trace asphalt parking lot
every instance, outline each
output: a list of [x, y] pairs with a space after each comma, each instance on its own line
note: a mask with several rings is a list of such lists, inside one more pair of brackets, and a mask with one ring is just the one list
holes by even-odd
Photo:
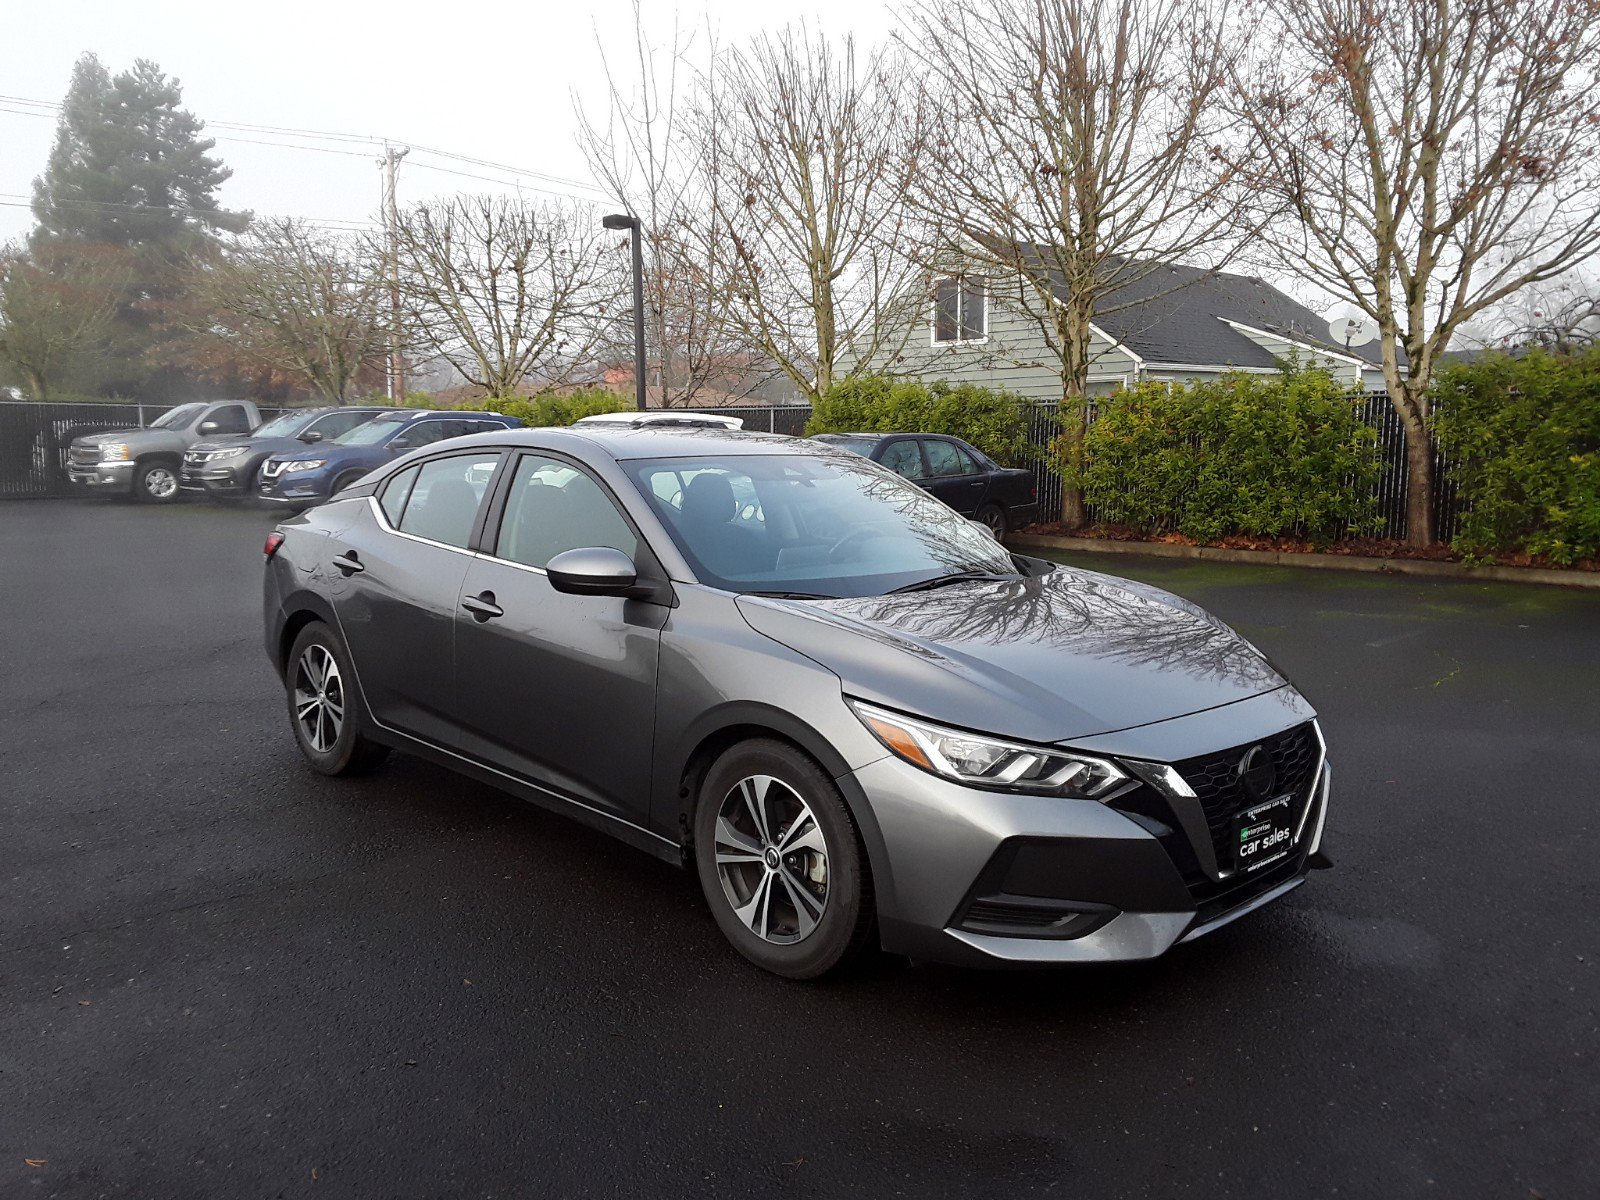
[[64, 501], [0, 504], [0, 829], [0, 1197], [552, 1196], [1589, 1197], [1600, 1194], [1600, 782], [1600, 592], [1116, 559], [1088, 565], [1153, 581], [1206, 604], [1268, 652], [1320, 709], [1337, 774], [1327, 849], [1337, 863], [1284, 902], [1148, 965], [1048, 973], [978, 973], [884, 962], [844, 979], [800, 986], [760, 973], [723, 944], [687, 874], [479, 785], [401, 755], [361, 782], [327, 781], [301, 766], [259, 637], [260, 544], [274, 517], [251, 509]]

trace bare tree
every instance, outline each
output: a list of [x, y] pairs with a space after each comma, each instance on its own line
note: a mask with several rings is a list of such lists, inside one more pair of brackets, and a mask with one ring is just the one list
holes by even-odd
[[1333, 293], [1350, 296], [1377, 323], [1387, 392], [1407, 432], [1407, 541], [1427, 545], [1435, 530], [1432, 425], [1428, 393], [1436, 363], [1464, 322], [1524, 288], [1556, 276], [1600, 249], [1600, 106], [1600, 5], [1586, 0], [1261, 0], [1262, 60], [1238, 82], [1236, 107], [1253, 132], [1248, 152], [1233, 159], [1258, 194], [1285, 205], [1295, 221], [1288, 235], [1273, 240], [1285, 266]]
[[118, 318], [138, 275], [130, 256], [119, 247], [88, 243], [39, 246], [32, 253], [15, 244], [0, 250], [0, 360], [9, 365], [36, 401], [49, 400], [51, 389], [65, 378], [90, 379], [95, 373], [95, 361], [109, 352], [117, 339]]
[[532, 203], [519, 198], [463, 195], [419, 205], [401, 213], [395, 231], [404, 322], [426, 351], [446, 361], [471, 383], [500, 398], [513, 397], [532, 373], [556, 380], [583, 366], [605, 337], [621, 294], [620, 256], [600, 235], [599, 216], [583, 204], [554, 201]]
[[[696, 41], [675, 25], [669, 47], [654, 44], [645, 33], [640, 0], [634, 0], [632, 43], [618, 68], [601, 44], [607, 87], [607, 111], [603, 120], [592, 119], [578, 104], [579, 142], [597, 178], [641, 223], [645, 264], [644, 295], [648, 360], [654, 367], [651, 385], [662, 408], [692, 404], [711, 381], [722, 375], [730, 353], [714, 300], [711, 263], [697, 257], [691, 235], [696, 208], [698, 147], [689, 122], [689, 99], [696, 75], [692, 61]], [[714, 62], [715, 50], [708, 38], [703, 58]]]
[[866, 370], [888, 341], [905, 338], [906, 325], [886, 318], [915, 276], [914, 259], [907, 247], [909, 219], [905, 196], [919, 163], [920, 108], [902, 70], [882, 51], [859, 55], [851, 39], [835, 42], [792, 28], [722, 56], [698, 97], [696, 127], [707, 216], [699, 222], [696, 252], [714, 271], [714, 297], [747, 347], [772, 361], [803, 395], [819, 398], [833, 383]]
[[224, 254], [196, 264], [192, 276], [200, 283], [202, 324], [190, 332], [215, 341], [236, 361], [300, 377], [317, 396], [332, 404], [345, 404], [363, 371], [380, 368], [388, 348], [387, 291], [380, 264], [362, 242], [320, 231], [294, 218], [258, 220], [247, 234]]
[[933, 132], [916, 202], [939, 225], [939, 255], [964, 264], [1036, 324], [1060, 371], [1066, 480], [1061, 517], [1068, 526], [1084, 523], [1082, 495], [1075, 478], [1081, 465], [1095, 317], [1123, 306], [1116, 293], [1150, 296], [1152, 273], [1183, 259], [1220, 267], [1238, 243], [1229, 171], [1219, 168], [1210, 150], [1224, 119], [1217, 104], [1238, 44], [1238, 33], [1187, 0], [912, 0], [906, 41], [930, 83]]

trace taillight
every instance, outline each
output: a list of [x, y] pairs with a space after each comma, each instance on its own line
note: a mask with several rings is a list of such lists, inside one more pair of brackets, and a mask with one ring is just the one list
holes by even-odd
[[275, 531], [267, 535], [264, 547], [264, 554], [266, 558], [271, 559], [286, 539], [280, 532]]

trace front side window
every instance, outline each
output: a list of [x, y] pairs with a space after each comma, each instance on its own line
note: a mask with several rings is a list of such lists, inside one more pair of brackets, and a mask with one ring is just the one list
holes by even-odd
[[987, 314], [986, 293], [982, 280], [952, 277], [934, 281], [934, 317], [933, 340], [934, 344], [950, 344], [984, 340], [987, 336]]
[[[402, 532], [464, 549], [468, 546], [480, 504], [499, 457], [496, 452], [480, 454], [455, 454], [421, 464], [396, 526]], [[386, 488], [385, 501], [390, 499]]]
[[207, 420], [216, 425], [215, 434], [228, 435], [249, 433], [251, 427], [248, 413], [242, 405], [232, 404], [213, 409]]
[[634, 558], [638, 540], [611, 498], [593, 478], [564, 462], [539, 455], [524, 455], [518, 461], [509, 488], [495, 550], [496, 558], [543, 569], [553, 557], [568, 550], [590, 547], [612, 547]]
[[991, 538], [928, 493], [867, 460], [853, 457], [776, 454], [632, 461], [624, 464], [640, 493], [652, 505], [702, 582], [740, 592], [782, 591], [831, 596], [875, 595], [899, 586], [958, 571], [1015, 573], [1008, 554]]

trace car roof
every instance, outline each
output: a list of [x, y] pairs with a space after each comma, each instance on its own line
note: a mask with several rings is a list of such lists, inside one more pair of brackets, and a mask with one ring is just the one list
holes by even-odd
[[952, 435], [907, 430], [886, 432], [845, 432], [823, 433], [810, 435], [808, 440], [829, 441], [848, 439], [878, 442], [893, 438], [910, 437], [929, 438], [949, 441], [960, 442], [964, 445], [968, 444], [962, 438]]
[[592, 414], [578, 419], [575, 424], [587, 427], [596, 425], [613, 426], [657, 426], [742, 428], [744, 419], [727, 415], [684, 410], [661, 409], [652, 411], [627, 410]]
[[483, 444], [505, 445], [564, 451], [582, 456], [597, 451], [614, 460], [702, 457], [720, 455], [791, 455], [836, 456], [850, 453], [824, 444], [783, 435], [727, 429], [672, 426], [637, 427], [594, 424], [583, 426], [525, 428], [472, 435], [448, 441], [451, 446]]

